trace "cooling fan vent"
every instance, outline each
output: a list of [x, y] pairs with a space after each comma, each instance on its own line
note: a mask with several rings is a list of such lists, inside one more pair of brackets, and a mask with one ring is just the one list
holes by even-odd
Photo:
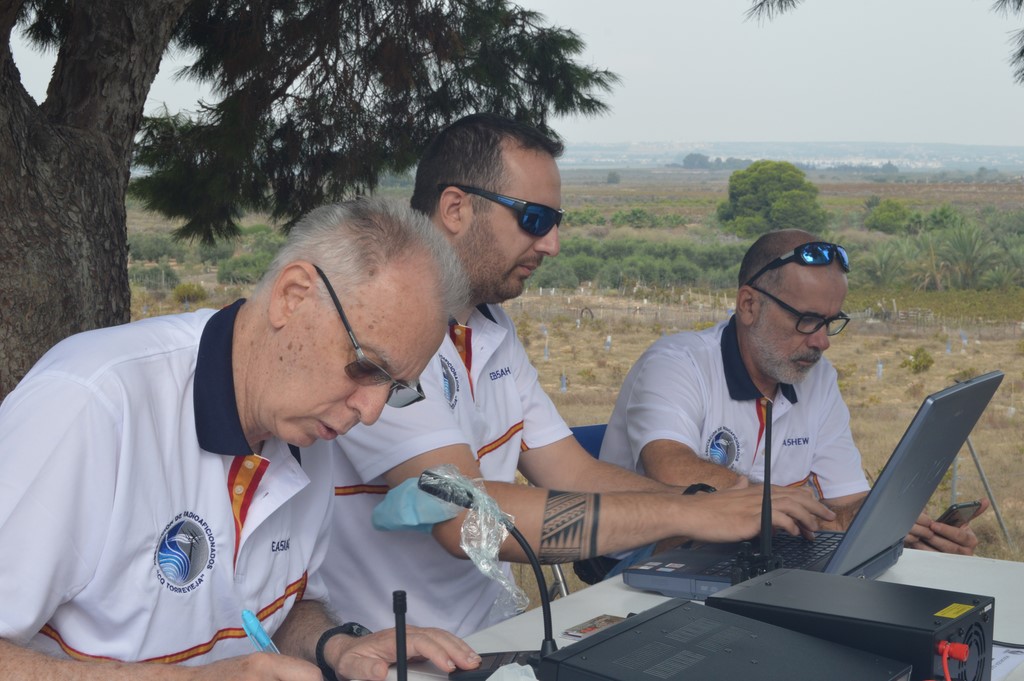
[[951, 678], [957, 681], [982, 681], [984, 677], [984, 671], [990, 663], [989, 656], [990, 650], [983, 626], [976, 622], [969, 626], [961, 640], [957, 641], [966, 644], [969, 648], [969, 655], [967, 661], [963, 662], [950, 658], [949, 667]]

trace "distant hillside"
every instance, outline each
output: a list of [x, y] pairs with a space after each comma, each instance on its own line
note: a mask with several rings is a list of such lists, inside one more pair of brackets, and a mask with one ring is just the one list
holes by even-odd
[[590, 143], [571, 143], [559, 163], [566, 167], [645, 167], [681, 164], [688, 154], [697, 153], [713, 158], [764, 159], [782, 160], [819, 167], [854, 166], [882, 166], [889, 162], [901, 170], [957, 170], [973, 172], [982, 167], [1003, 172], [1024, 172], [1024, 147], [999, 146], [865, 142], [635, 142], [610, 144]]

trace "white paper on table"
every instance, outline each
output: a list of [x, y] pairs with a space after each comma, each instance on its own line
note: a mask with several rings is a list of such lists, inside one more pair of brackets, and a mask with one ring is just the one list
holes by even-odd
[[1009, 648], [1002, 646], [994, 645], [992, 654], [993, 658], [992, 662], [991, 681], [1001, 681], [1007, 677], [1010, 673], [1022, 663], [1024, 663], [1024, 649], [1016, 648]]

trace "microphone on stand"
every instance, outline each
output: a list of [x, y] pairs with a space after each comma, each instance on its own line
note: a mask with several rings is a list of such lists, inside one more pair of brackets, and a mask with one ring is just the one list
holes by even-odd
[[[471, 670], [456, 670], [449, 674], [449, 679], [461, 681], [475, 681], [487, 678], [500, 667], [511, 663], [528, 664], [537, 670], [540, 659], [558, 650], [553, 635], [550, 599], [545, 579], [538, 558], [527, 541], [507, 516], [502, 515], [500, 522], [517, 541], [530, 562], [539, 588], [544, 630], [544, 637], [539, 651], [507, 651], [481, 654], [481, 663], [478, 668]], [[419, 489], [437, 498], [464, 508], [471, 509], [475, 499], [473, 493], [469, 490], [449, 484], [444, 477], [426, 469], [421, 473], [418, 483]]]
[[396, 665], [397, 681], [407, 681], [408, 665], [405, 616], [407, 607], [406, 600], [406, 591], [396, 589], [393, 593], [393, 610], [395, 618], [396, 644]]
[[772, 433], [772, 401], [765, 397], [761, 397], [765, 412], [764, 474], [759, 545], [760, 552], [753, 551], [750, 542], [743, 542], [736, 558], [736, 562], [731, 571], [731, 582], [735, 584], [784, 566], [781, 558], [772, 554], [772, 534], [771, 465]]

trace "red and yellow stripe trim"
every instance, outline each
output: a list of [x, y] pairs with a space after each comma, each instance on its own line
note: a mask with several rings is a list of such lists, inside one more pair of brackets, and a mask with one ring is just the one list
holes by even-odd
[[[219, 629], [210, 640], [178, 652], [136, 661], [147, 663], [172, 664], [180, 663], [209, 653], [219, 641], [242, 638], [247, 635], [241, 627]], [[295, 597], [296, 601], [301, 600], [308, 582], [308, 573], [304, 572], [299, 579], [286, 587], [284, 594], [265, 607], [259, 610], [258, 617], [263, 620], [281, 609], [289, 598]], [[71, 647], [50, 624], [42, 626], [40, 633], [54, 640], [65, 654], [73, 659], [81, 661], [119, 661], [111, 657], [88, 654]]]

